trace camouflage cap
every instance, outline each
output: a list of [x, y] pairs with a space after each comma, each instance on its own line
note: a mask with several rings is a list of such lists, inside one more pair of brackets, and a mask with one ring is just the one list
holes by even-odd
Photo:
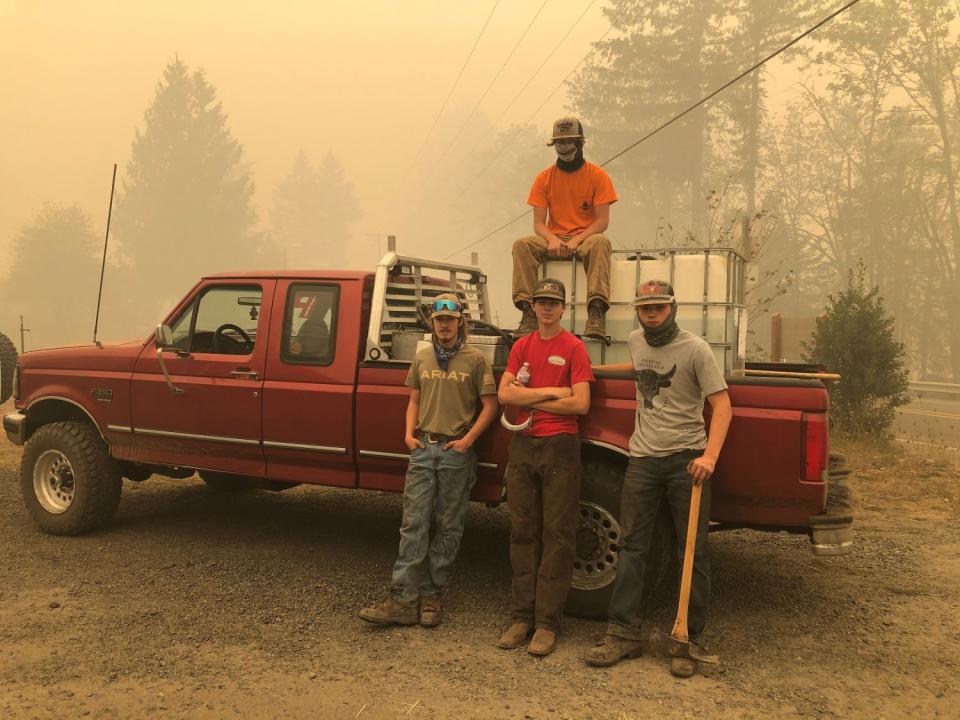
[[582, 125], [576, 117], [562, 117], [554, 122], [552, 138], [546, 145], [550, 146], [554, 145], [557, 140], [564, 139], [584, 138]]
[[675, 299], [674, 290], [669, 282], [661, 280], [648, 280], [640, 285], [637, 290], [634, 303], [634, 307], [647, 305], [666, 304], [674, 303]]
[[536, 285], [531, 295], [533, 300], [542, 299], [554, 299], [565, 303], [566, 297], [565, 286], [561, 281], [551, 278], [545, 278]]

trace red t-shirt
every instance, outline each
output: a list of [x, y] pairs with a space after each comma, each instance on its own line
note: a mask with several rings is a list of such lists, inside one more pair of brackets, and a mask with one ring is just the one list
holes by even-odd
[[[595, 381], [589, 356], [583, 342], [565, 329], [551, 339], [545, 340], [535, 331], [517, 341], [512, 347], [506, 368], [507, 372], [516, 375], [525, 362], [529, 364], [531, 379], [527, 386], [532, 388], [547, 387], [571, 387], [578, 383]], [[579, 434], [578, 416], [559, 414], [538, 410], [534, 412], [532, 426], [524, 433], [536, 437], [544, 437], [562, 434]]]

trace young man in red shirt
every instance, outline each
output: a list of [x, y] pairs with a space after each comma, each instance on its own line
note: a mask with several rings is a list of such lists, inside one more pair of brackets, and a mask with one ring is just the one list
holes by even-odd
[[583, 148], [585, 141], [582, 124], [576, 117], [564, 117], [555, 121], [549, 146], [553, 146], [557, 154], [557, 162], [536, 175], [527, 203], [533, 207], [533, 235], [518, 239], [513, 246], [513, 303], [523, 314], [520, 326], [513, 332], [517, 338], [537, 330], [537, 319], [531, 305], [531, 292], [539, 274], [539, 267], [545, 258], [578, 258], [583, 264], [586, 275], [588, 314], [584, 336], [600, 339], [605, 338], [605, 316], [609, 305], [611, 244], [604, 233], [609, 223], [610, 206], [618, 199], [611, 180], [603, 168], [584, 159]]
[[[572, 578], [580, 488], [580, 442], [577, 416], [588, 412], [590, 404], [590, 383], [595, 379], [584, 343], [560, 325], [566, 298], [564, 286], [559, 280], [543, 279], [532, 291], [533, 308], [538, 322], [536, 331], [515, 342], [497, 392], [501, 404], [527, 408], [534, 412], [531, 426], [511, 439], [506, 479], [511, 521], [510, 555], [513, 572], [512, 593], [512, 623], [496, 644], [505, 650], [521, 646], [535, 627], [527, 652], [540, 656], [549, 654], [554, 648]], [[517, 375], [526, 363], [530, 377], [525, 386], [517, 381]]]

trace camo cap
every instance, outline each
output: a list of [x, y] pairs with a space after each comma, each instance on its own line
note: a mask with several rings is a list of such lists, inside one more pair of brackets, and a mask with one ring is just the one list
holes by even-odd
[[546, 145], [550, 146], [554, 145], [556, 141], [561, 139], [580, 138], [584, 138], [582, 125], [576, 117], [562, 117], [554, 122], [552, 138]]
[[661, 280], [650, 280], [641, 284], [637, 289], [635, 300], [633, 304], [635, 307], [640, 306], [662, 304], [670, 304], [675, 302], [675, 297], [674, 290], [668, 282]]
[[545, 278], [536, 285], [531, 296], [533, 300], [542, 299], [554, 299], [565, 303], [566, 296], [564, 284], [559, 280], [551, 278]]

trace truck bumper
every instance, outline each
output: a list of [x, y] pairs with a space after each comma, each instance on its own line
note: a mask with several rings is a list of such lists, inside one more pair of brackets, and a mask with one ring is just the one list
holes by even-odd
[[2, 422], [3, 428], [9, 440], [13, 443], [20, 446], [24, 445], [26, 441], [27, 419], [23, 413], [16, 412], [4, 416]]

